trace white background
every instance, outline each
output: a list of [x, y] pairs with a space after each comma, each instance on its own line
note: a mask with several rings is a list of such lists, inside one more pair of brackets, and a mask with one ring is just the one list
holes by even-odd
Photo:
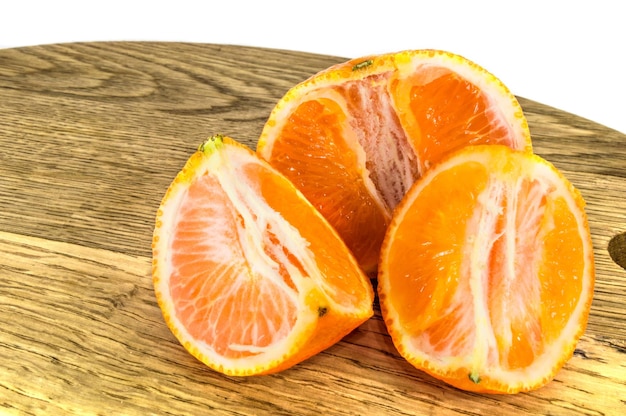
[[234, 0], [206, 1], [117, 1], [35, 1], [13, 0], [0, 8], [0, 48], [79, 41], [133, 40], [179, 41], [233, 44], [288, 49], [339, 56], [348, 58], [407, 49], [437, 48], [460, 54], [484, 67], [503, 81], [513, 93], [584, 117], [626, 133], [626, 16], [621, 2], [608, 0], [576, 1], [529, 0], [523, 1], [419, 1], [373, 0], [246, 1]]

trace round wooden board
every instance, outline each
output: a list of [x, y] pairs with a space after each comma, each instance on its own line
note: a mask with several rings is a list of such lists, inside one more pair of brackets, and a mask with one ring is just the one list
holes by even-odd
[[552, 382], [536, 392], [506, 396], [479, 395], [456, 390], [413, 368], [396, 353], [379, 313], [338, 344], [289, 370], [272, 376], [234, 378], [215, 373], [189, 355], [167, 329], [153, 295], [151, 276], [151, 239], [155, 213], [165, 189], [197, 145], [210, 134], [224, 133], [253, 147], [274, 104], [290, 87], [343, 58], [277, 50], [204, 44], [128, 42], [106, 42], [49, 45], [0, 50], [0, 322], [0, 414], [157, 414], [180, 415], [205, 414], [352, 414], [401, 415], [426, 414], [490, 415], [494, 414], [607, 415], [626, 414], [626, 271], [609, 256], [623, 262], [626, 255], [626, 135], [528, 99], [519, 98], [529, 122], [536, 152], [557, 166], [584, 195], [593, 237], [597, 274], [596, 292], [587, 330], [574, 355]]

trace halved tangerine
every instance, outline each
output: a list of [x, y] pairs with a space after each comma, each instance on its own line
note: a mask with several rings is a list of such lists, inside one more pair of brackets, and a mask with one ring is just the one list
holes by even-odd
[[468, 146], [454, 153], [430, 169], [409, 191], [396, 210], [382, 247], [378, 279], [378, 291], [384, 319], [397, 350], [414, 366], [458, 388], [480, 392], [511, 393], [539, 388], [549, 382], [572, 355], [578, 340], [585, 330], [594, 290], [594, 266], [592, 242], [581, 195], [557, 169], [539, 156], [498, 145]]
[[515, 149], [531, 151], [530, 133], [520, 104], [500, 80], [473, 62], [448, 52], [429, 50], [413, 50], [403, 52], [363, 57], [330, 67], [289, 90], [277, 104], [266, 123], [257, 146], [257, 152], [293, 182], [337, 230], [366, 272], [375, 271], [381, 243], [393, 210], [413, 183], [443, 156], [466, 145], [481, 144], [503, 144]]
[[157, 299], [169, 328], [190, 353], [211, 368], [229, 375], [266, 374], [286, 369], [334, 344], [372, 315], [373, 289], [349, 250], [331, 226], [288, 180], [248, 148], [227, 137], [215, 136], [206, 141], [190, 158], [167, 190], [157, 214], [153, 240], [153, 281]]

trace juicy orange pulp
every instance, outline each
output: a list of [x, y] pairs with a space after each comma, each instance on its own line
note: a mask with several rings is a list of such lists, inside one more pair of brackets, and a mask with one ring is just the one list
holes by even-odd
[[503, 144], [530, 150], [530, 143], [515, 143], [515, 134], [510, 127], [504, 123], [495, 123], [493, 118], [497, 112], [490, 101], [490, 97], [477, 86], [453, 71], [439, 67], [426, 67], [411, 75], [390, 81], [391, 96], [395, 98], [395, 108], [407, 108], [411, 111], [399, 113], [400, 119], [420, 163], [420, 172], [424, 172], [432, 164], [451, 151], [470, 145], [481, 144]]
[[514, 392], [533, 389], [546, 383], [572, 354], [576, 343], [585, 328], [593, 290], [593, 262], [591, 242], [582, 199], [569, 182], [550, 165], [538, 157], [495, 145], [471, 147], [456, 153], [417, 182], [397, 210], [383, 245], [379, 278], [379, 295], [384, 317], [397, 349], [415, 366], [462, 389], [491, 392]]
[[506, 88], [492, 75], [461, 57], [436, 51], [407, 51], [402, 53], [365, 57], [331, 67], [290, 90], [276, 106], [266, 124], [256, 151], [292, 181], [337, 230], [366, 272], [375, 271], [383, 237], [393, 210], [416, 179], [445, 154], [466, 145], [486, 143], [505, 144], [517, 149], [531, 150], [530, 135], [519, 104]]
[[286, 179], [250, 150], [228, 138], [219, 136], [210, 140], [193, 155], [168, 189], [158, 214], [153, 243], [153, 273], [156, 295], [170, 329], [190, 353], [215, 370], [234, 375], [264, 374], [283, 370], [332, 345], [372, 315], [373, 290], [345, 245], [324, 219]]
[[347, 116], [335, 101], [327, 99], [305, 101], [293, 112], [281, 133], [281, 139], [274, 144], [274, 156], [270, 160], [271, 164], [281, 170], [335, 228], [362, 263], [369, 269], [378, 262], [379, 248], [390, 216], [368, 189], [364, 181], [361, 163], [362, 156], [356, 154], [356, 150], [346, 142], [345, 136], [352, 134], [347, 124]]

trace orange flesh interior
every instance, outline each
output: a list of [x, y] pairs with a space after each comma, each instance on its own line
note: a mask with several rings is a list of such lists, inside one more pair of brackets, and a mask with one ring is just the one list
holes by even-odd
[[[188, 201], [181, 205], [190, 210], [182, 213], [174, 231], [171, 250], [174, 269], [170, 279], [171, 296], [175, 301], [176, 313], [193, 338], [204, 341], [221, 355], [232, 359], [253, 354], [249, 351], [233, 349], [232, 345], [263, 347], [271, 344], [287, 334], [295, 321], [297, 307], [272, 280], [258, 276], [245, 260], [238, 233], [243, 225], [234, 208], [217, 181], [209, 175], [205, 175], [190, 184], [186, 197]], [[248, 309], [239, 307], [246, 304], [256, 306]]]
[[[181, 212], [173, 232], [171, 249], [173, 270], [170, 279], [170, 288], [177, 316], [193, 338], [205, 342], [219, 354], [227, 358], [238, 358], [256, 354], [255, 349], [271, 346], [289, 334], [298, 313], [297, 287], [284, 265], [285, 258], [299, 270], [304, 278], [310, 277], [306, 268], [279, 238], [279, 232], [268, 225], [264, 231], [264, 253], [277, 263], [277, 276], [265, 276], [247, 260], [244, 248], [246, 228], [258, 226], [246, 223], [213, 175], [207, 174], [192, 181], [181, 205], [185, 211]], [[333, 301], [346, 307], [370, 309], [367, 293], [371, 291], [355, 263], [348, 255], [345, 245], [310, 205], [300, 198], [291, 184], [263, 165], [250, 162], [240, 171], [256, 184], [255, 195], [248, 195], [249, 200], [259, 197], [273, 210], [279, 212], [286, 221], [296, 225], [301, 237], [308, 241], [308, 251], [315, 253], [313, 270], [320, 274]], [[323, 303], [308, 306], [314, 308], [326, 308], [330, 306], [322, 299], [316, 299]], [[294, 292], [290, 296], [280, 283], [280, 279]]]
[[576, 219], [562, 198], [558, 198], [551, 202], [555, 222], [554, 229], [545, 236], [545, 246], [544, 257], [539, 272], [543, 290], [541, 298], [542, 310], [542, 323], [545, 341], [551, 342], [559, 332], [567, 323], [579, 299], [582, 289], [583, 282], [584, 262], [583, 248], [578, 229]]
[[333, 301], [344, 306], [361, 305], [365, 294], [369, 289], [364, 284], [355, 262], [349, 257], [344, 244], [338, 236], [328, 230], [323, 218], [316, 213], [305, 201], [298, 196], [292, 186], [287, 181], [259, 165], [248, 165], [247, 174], [257, 179], [260, 184], [260, 192], [267, 203], [271, 208], [280, 213], [285, 220], [291, 224], [297, 224], [299, 234], [307, 241], [309, 250], [315, 254], [316, 268], [326, 283], [333, 287], [333, 293], [329, 293], [332, 297]]
[[481, 205], [479, 196], [490, 188], [489, 168], [469, 161], [439, 175], [421, 193], [402, 218], [402, 224], [392, 240], [387, 262], [391, 285], [387, 299], [397, 310], [403, 331], [410, 334], [416, 346], [435, 356], [471, 356], [477, 342], [477, 327], [474, 319], [476, 308], [485, 308], [487, 329], [495, 337], [496, 349], [488, 352], [488, 360], [510, 370], [530, 365], [560, 333], [568, 322], [581, 293], [584, 261], [576, 219], [563, 199], [550, 194], [553, 190], [523, 177], [517, 187], [505, 186], [496, 208], [500, 211], [491, 221], [492, 228], [484, 246], [479, 247], [476, 261], [483, 262], [485, 273], [480, 287], [486, 303], [477, 305], [470, 286], [467, 261], [472, 255], [479, 231], [474, 221], [478, 212], [487, 209]]
[[[353, 252], [365, 269], [370, 268], [377, 263], [379, 249], [388, 221], [378, 205], [365, 186], [360, 173], [362, 169], [357, 163], [357, 157], [351, 147], [347, 145], [345, 137], [347, 129], [345, 114], [338, 104], [331, 100], [324, 99], [304, 102], [291, 114], [290, 119], [275, 142], [270, 163], [285, 175], [306, 196], [345, 239], [345, 243]], [[306, 171], [306, 175], [299, 174]]]
[[[431, 342], [436, 344], [444, 340], [444, 334], [451, 330], [452, 320], [465, 310], [448, 315], [445, 311], [451, 304], [453, 295], [463, 283], [460, 275], [463, 258], [463, 248], [465, 241], [465, 227], [473, 212], [473, 206], [476, 195], [487, 183], [487, 174], [480, 165], [466, 164], [455, 170], [444, 172], [436, 177], [411, 206], [402, 219], [401, 229], [407, 232], [396, 233], [390, 244], [388, 263], [389, 267], [388, 274], [392, 276], [389, 302], [397, 308], [401, 325], [408, 333], [419, 334], [425, 331], [433, 331]], [[457, 189], [456, 184], [468, 177], [474, 178], [474, 187]], [[454, 196], [454, 203], [433, 203], [433, 201], [445, 201], [451, 197], [447, 195], [443, 200], [441, 194], [449, 190]], [[442, 332], [437, 337], [437, 330]]]
[[404, 78], [392, 80], [390, 84], [391, 95], [396, 98], [396, 105], [400, 108], [407, 108], [411, 111], [399, 114], [409, 137], [413, 140], [413, 148], [417, 151], [422, 167], [422, 172], [449, 152], [471, 144], [502, 144], [510, 146], [516, 143], [513, 134], [504, 126], [494, 126], [492, 105], [478, 87], [451, 71], [441, 67], [431, 67], [427, 66]]
[[[447, 68], [425, 64], [409, 75], [393, 70], [382, 71], [360, 79], [350, 79], [351, 74], [344, 74], [344, 81], [318, 88], [310, 94], [316, 98], [299, 104], [273, 142], [271, 163], [291, 180], [337, 230], [366, 272], [375, 270], [381, 246], [391, 213], [416, 179], [449, 152], [474, 144], [501, 144], [516, 148], [530, 146], [525, 140], [522, 144], [505, 122], [499, 120], [498, 110], [478, 87]], [[353, 150], [347, 143], [354, 143], [364, 151], [365, 161], [359, 161]], [[378, 199], [373, 198], [364, 183], [363, 175], [373, 182]], [[341, 98], [341, 103], [336, 102], [333, 94]], [[346, 70], [351, 64], [335, 70]]]

